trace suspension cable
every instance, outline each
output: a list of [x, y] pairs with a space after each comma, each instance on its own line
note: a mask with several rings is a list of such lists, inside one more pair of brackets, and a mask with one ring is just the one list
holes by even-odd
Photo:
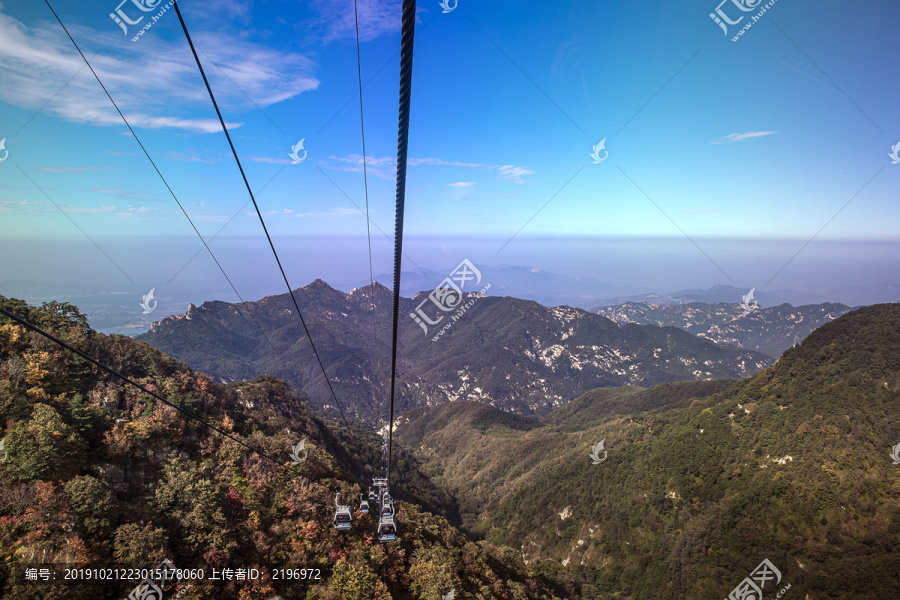
[[392, 314], [392, 352], [390, 402], [390, 409], [387, 476], [389, 481], [392, 465], [392, 446], [398, 339], [398, 324], [404, 212], [405, 204], [406, 180], [411, 94], [416, 8], [416, 0], [403, 0], [402, 12], [400, 73], [400, 87], [397, 166], [393, 285]]
[[65, 25], [48, 0], [45, 2], [96, 79], [148, 160], [181, 210], [184, 215], [223, 275], [247, 312], [269, 344], [281, 362], [287, 374], [291, 371], [269, 337], [265, 332], [230, 278], [188, 214], [145, 147], [109, 92]]
[[[371, 237], [371, 226], [367, 179], [367, 157], [365, 139], [363, 88], [361, 73], [361, 57], [359, 35], [359, 24], [357, 0], [354, 0], [354, 10], [356, 33], [356, 40], [360, 112], [361, 131], [364, 177], [367, 235], [370, 278], [370, 300], [372, 312], [373, 338], [377, 349], [378, 344], [377, 323], [377, 315], [375, 297], [375, 286]], [[380, 391], [378, 372], [379, 370], [377, 352], [374, 359], [374, 368], [373, 379], [377, 395]], [[386, 477], [386, 454], [383, 442], [382, 444], [382, 455], [381, 468]]]
[[354, 443], [358, 444], [328, 376], [321, 358], [316, 348], [283, 267], [265, 223], [263, 217], [241, 163], [232, 140], [205, 73], [179, 8], [177, 0], [172, 0], [177, 15], [188, 43], [222, 127], [246, 188], [249, 194], [280, 271], [303, 327], [332, 396], [337, 406], [349, 434]]
[[375, 292], [371, 237], [370, 215], [367, 178], [367, 158], [365, 140], [365, 136], [364, 117], [361, 70], [361, 59], [359, 35], [359, 25], [357, 0], [354, 0], [354, 10], [356, 30], [356, 40], [360, 110], [361, 131], [363, 158], [367, 232], [371, 292], [370, 297], [371, 298], [373, 322], [373, 334], [377, 343], [376, 311], [374, 294]]

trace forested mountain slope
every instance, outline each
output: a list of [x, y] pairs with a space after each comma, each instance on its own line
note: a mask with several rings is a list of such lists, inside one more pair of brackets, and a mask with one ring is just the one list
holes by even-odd
[[[182, 600], [282, 598], [286, 600], [438, 599], [453, 589], [460, 599], [544, 599], [581, 597], [576, 582], [556, 565], [525, 565], [516, 551], [470, 541], [441, 517], [433, 515], [403, 496], [442, 506], [446, 500], [417, 475], [411, 461], [400, 456], [393, 475], [398, 483], [400, 542], [378, 544], [372, 517], [357, 515], [352, 531], [338, 532], [332, 526], [335, 493], [352, 502], [367, 486], [380, 452], [377, 436], [356, 430], [357, 446], [343, 433], [333, 432], [305, 406], [305, 398], [274, 378], [221, 386], [147, 345], [126, 337], [97, 335], [72, 305], [51, 303], [35, 309], [0, 297], [0, 305], [44, 328], [180, 406], [201, 414], [205, 420], [280, 462], [272, 462], [113, 377], [6, 318], [0, 321], [0, 412], [6, 453], [0, 466], [0, 599], [124, 599], [140, 581], [64, 581], [64, 567], [155, 569], [166, 558], [180, 569], [205, 569], [206, 579], [187, 582], [165, 592], [167, 599], [181, 593]], [[258, 569], [262, 576], [253, 580], [210, 581], [212, 569]], [[23, 575], [25, 567], [58, 569], [55, 581], [27, 581]], [[309, 569], [320, 578], [312, 580], [273, 579], [278, 569]], [[301, 466], [290, 465], [289, 451], [303, 438], [309, 454]]]
[[[467, 297], [468, 310], [441, 336], [433, 326], [427, 336], [409, 315], [428, 297], [424, 292], [412, 299], [401, 298], [400, 313], [397, 406], [400, 411], [450, 400], [479, 400], [522, 415], [544, 415], [581, 394], [598, 387], [614, 387], [626, 384], [648, 386], [669, 382], [745, 377], [774, 362], [772, 358], [755, 352], [720, 346], [679, 329], [629, 324], [620, 326], [605, 317], [570, 307], [547, 308], [535, 302], [506, 297]], [[241, 305], [210, 301], [198, 307], [192, 305], [185, 314], [164, 318], [139, 339], [224, 381], [247, 379], [266, 373], [282, 377], [292, 386], [304, 389], [319, 407], [334, 404], [288, 294], [246, 303], [277, 351], [273, 349]], [[391, 301], [389, 290], [377, 284], [345, 294], [318, 280], [294, 292], [339, 398], [349, 413], [374, 425], [384, 418], [384, 399], [389, 396]], [[448, 312], [439, 326], [452, 322]]]
[[[636, 599], [723, 598], [766, 558], [782, 571], [782, 586], [791, 583], [790, 597], [801, 599], [882, 600], [895, 597], [900, 569], [900, 467], [891, 463], [890, 451], [900, 440], [900, 304], [862, 307], [816, 330], [799, 346], [788, 350], [775, 365], [708, 396], [690, 399], [698, 390], [672, 388], [597, 390], [539, 422], [522, 423], [496, 410], [490, 413], [473, 403], [455, 403], [417, 410], [401, 417], [396, 437], [423, 461], [426, 472], [458, 498], [464, 527], [494, 542], [520, 547], [528, 559], [553, 558], [578, 569], [596, 587], [585, 594]], [[597, 465], [588, 455], [601, 440], [606, 440]]]

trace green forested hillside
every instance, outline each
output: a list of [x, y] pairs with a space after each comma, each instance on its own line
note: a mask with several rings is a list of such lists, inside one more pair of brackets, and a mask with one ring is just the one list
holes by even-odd
[[[333, 432], [306, 407], [304, 398], [273, 377], [223, 386], [144, 344], [125, 337], [97, 335], [72, 305], [53, 303], [36, 308], [0, 297], [1, 306], [34, 322], [175, 403], [200, 414], [211, 423], [285, 464], [273, 463], [114, 378], [20, 326], [0, 320], [0, 411], [6, 455], [0, 466], [0, 599], [124, 599], [140, 580], [100, 583], [62, 580], [64, 567], [155, 569], [165, 557], [181, 569], [205, 569], [206, 579], [186, 582], [167, 592], [165, 599], [268, 599], [278, 595], [286, 600], [438, 599], [454, 589], [456, 599], [543, 599], [580, 597], [578, 582], [558, 566], [525, 564], [514, 550], [470, 541], [441, 517], [433, 515], [403, 496], [443, 510], [452, 504], [419, 475], [409, 457], [398, 458], [394, 480], [407, 483], [396, 491], [401, 540], [384, 546], [375, 540], [373, 519], [358, 516], [351, 532], [338, 533], [332, 525], [335, 492], [349, 500], [359, 497], [379, 450], [375, 435], [356, 429], [357, 447], [345, 433]], [[258, 569], [263, 576], [256, 580], [208, 581], [213, 569]], [[277, 569], [317, 569], [316, 581], [272, 580]], [[26, 567], [55, 567], [56, 581], [27, 581], [22, 573]], [[290, 466], [289, 449], [304, 438], [309, 458], [300, 466]]]
[[[427, 473], [458, 497], [464, 527], [494, 542], [520, 547], [528, 559], [553, 558], [577, 569], [592, 582], [584, 597], [648, 599], [722, 598], [767, 557], [779, 568], [793, 598], [879, 600], [895, 597], [900, 574], [900, 471], [888, 454], [900, 437], [900, 304], [859, 308], [814, 332], [799, 346], [788, 350], [774, 366], [706, 397], [690, 401], [694, 391], [669, 388], [602, 390], [545, 418], [544, 425], [529, 431], [466, 427], [465, 405], [450, 420], [443, 417], [446, 405], [414, 414], [398, 428], [398, 438], [422, 460]], [[605, 439], [608, 459], [594, 465], [588, 455], [592, 446]], [[652, 397], [675, 408], [656, 410]]]
[[683, 408], [688, 406], [693, 400], [711, 395], [732, 386], [738, 380], [724, 379], [696, 382], [675, 382], [647, 388], [635, 386], [624, 386], [617, 388], [600, 388], [590, 391], [555, 411], [543, 419], [545, 423], [562, 426], [574, 430], [582, 430], [599, 420], [618, 414], [622, 415], [673, 408]]

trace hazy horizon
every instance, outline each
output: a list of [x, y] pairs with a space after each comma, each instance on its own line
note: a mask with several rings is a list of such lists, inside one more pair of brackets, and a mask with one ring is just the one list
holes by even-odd
[[[756, 289], [762, 306], [768, 293], [795, 305], [835, 301], [851, 306], [900, 300], [900, 273], [894, 259], [900, 249], [899, 241], [816, 240], [803, 248], [803, 240], [693, 239], [702, 251], [686, 238], [635, 236], [522, 236], [498, 253], [505, 239], [484, 237], [450, 237], [438, 240], [423, 236], [411, 236], [405, 240], [401, 290], [406, 297], [434, 286], [465, 258], [480, 268], [485, 283], [494, 283], [489, 295], [510, 295], [552, 305], [567, 304], [591, 309], [602, 299], [649, 293], [663, 294], [722, 285]], [[144, 238], [94, 237], [95, 245], [85, 239], [0, 241], [1, 252], [19, 259], [0, 264], [0, 294], [32, 288], [31, 299], [49, 300], [57, 294], [78, 305], [80, 295], [87, 314], [97, 311], [98, 302], [115, 304], [127, 315], [114, 318], [134, 323], [156, 320], [167, 314], [183, 313], [189, 301], [198, 305], [209, 300], [239, 301], [216, 265], [195, 238]], [[365, 236], [275, 238], [290, 284], [296, 289], [318, 278], [345, 292], [369, 283], [368, 245]], [[222, 236], [209, 245], [245, 301], [287, 292], [265, 239]], [[382, 236], [372, 239], [374, 277], [390, 289], [392, 244]], [[507, 272], [515, 268], [556, 276], [553, 290], [538, 277], [510, 279]], [[138, 303], [152, 287], [161, 309], [146, 318]], [[99, 328], [107, 332], [112, 329], [104, 323]], [[35, 282], [35, 287], [14, 282]], [[140, 333], [125, 329], [119, 333]]]

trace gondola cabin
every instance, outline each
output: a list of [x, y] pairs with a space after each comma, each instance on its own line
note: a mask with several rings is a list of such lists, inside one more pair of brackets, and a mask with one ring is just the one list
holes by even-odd
[[334, 520], [334, 525], [336, 529], [343, 530], [350, 530], [352, 523], [352, 516], [350, 506], [338, 506], [335, 513]]
[[351, 528], [352, 522], [352, 513], [349, 505], [342, 505], [338, 504], [339, 493], [335, 495], [336, 510], [334, 517], [334, 525], [336, 529], [343, 530], [347, 530]]
[[368, 500], [366, 499], [365, 495], [362, 495], [359, 507], [359, 510], [361, 513], [368, 514], [370, 509]]
[[396, 541], [398, 536], [396, 523], [393, 516], [382, 516], [380, 520], [378, 531], [379, 541], [381, 542]]

